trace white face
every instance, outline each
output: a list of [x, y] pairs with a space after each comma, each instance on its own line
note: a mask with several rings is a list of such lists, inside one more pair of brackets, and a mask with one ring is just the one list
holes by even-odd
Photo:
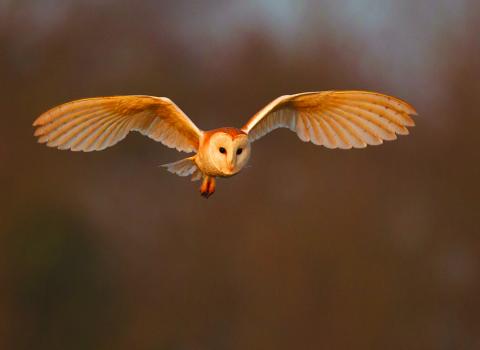
[[228, 134], [223, 132], [219, 132], [212, 135], [209, 142], [208, 151], [210, 161], [215, 168], [224, 175], [233, 175], [239, 172], [247, 163], [250, 155], [250, 145], [247, 135], [238, 135], [233, 138]]

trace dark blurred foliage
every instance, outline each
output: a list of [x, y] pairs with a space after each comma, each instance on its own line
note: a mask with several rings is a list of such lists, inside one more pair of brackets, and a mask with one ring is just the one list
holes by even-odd
[[[0, 95], [3, 121], [0, 133], [0, 349], [480, 349], [480, 204], [478, 131], [480, 122], [474, 103], [480, 94], [479, 2], [432, 0], [225, 1], [0, 0]], [[173, 176], [157, 166], [183, 156], [135, 133], [108, 151], [88, 154], [56, 151], [35, 143], [31, 123], [40, 113], [63, 102], [84, 97], [121, 94], [147, 94], [171, 97], [203, 130], [226, 125], [241, 126], [251, 114], [280, 94], [329, 89], [363, 89], [381, 91], [408, 100], [420, 111], [410, 136], [363, 150], [333, 151], [300, 142], [294, 134], [282, 129], [255, 143], [251, 167], [229, 181], [219, 181], [217, 193], [207, 201], [198, 195], [197, 183]]]

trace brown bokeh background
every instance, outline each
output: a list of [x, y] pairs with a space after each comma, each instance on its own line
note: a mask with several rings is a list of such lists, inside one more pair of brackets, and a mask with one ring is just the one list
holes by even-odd
[[[0, 92], [2, 120], [0, 135], [0, 349], [410, 349], [480, 349], [480, 199], [479, 114], [474, 105], [480, 93], [479, 3], [473, 0], [312, 0], [226, 1], [0, 0]], [[288, 130], [278, 130], [254, 144], [251, 166], [238, 176], [218, 183], [217, 193], [208, 201], [198, 196], [198, 184], [170, 174], [157, 166], [185, 156], [137, 134], [130, 134], [125, 141], [106, 151], [90, 153], [60, 152], [35, 143], [31, 121], [50, 107], [77, 98], [122, 94], [146, 94], [170, 97], [203, 129], [225, 126], [241, 126], [247, 118], [279, 94], [328, 89], [363, 89], [384, 92], [410, 101], [420, 113], [410, 135], [377, 147], [350, 151], [330, 150], [302, 142]]]

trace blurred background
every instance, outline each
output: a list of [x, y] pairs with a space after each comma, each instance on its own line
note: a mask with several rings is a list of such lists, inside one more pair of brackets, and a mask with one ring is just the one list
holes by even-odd
[[[0, 0], [0, 102], [2, 110], [0, 133], [0, 349], [383, 349], [480, 349], [480, 163], [478, 137], [480, 119], [474, 104], [480, 92], [480, 4], [473, 0], [254, 0], [236, 1]], [[351, 151], [331, 150], [304, 143], [288, 130], [279, 130], [255, 143], [251, 166], [240, 175], [218, 183], [217, 193], [208, 201], [200, 197], [197, 184], [170, 174], [157, 166], [185, 156], [135, 133], [108, 151], [89, 153], [61, 152], [36, 143], [31, 125], [36, 116], [59, 103], [86, 97], [123, 94], [169, 96], [203, 129], [228, 125], [240, 127], [255, 112], [281, 94], [330, 89], [363, 89], [384, 92], [407, 100], [420, 112], [410, 136], [376, 147]]]

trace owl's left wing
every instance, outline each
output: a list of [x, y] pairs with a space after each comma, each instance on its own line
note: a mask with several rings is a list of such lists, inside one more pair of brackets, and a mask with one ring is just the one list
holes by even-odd
[[198, 150], [200, 139], [203, 133], [185, 114], [179, 107], [168, 98], [139, 95], [131, 95], [127, 96], [118, 96], [90, 98], [69, 102], [56, 107], [46, 112], [34, 121], [35, 133], [40, 143], [45, 143], [50, 147], [56, 147], [60, 149], [70, 149], [74, 151], [90, 151], [101, 150], [114, 145], [126, 137], [130, 131], [137, 131], [171, 148], [175, 148], [180, 151], [191, 152]]
[[367, 145], [375, 145], [380, 144], [385, 140], [391, 140], [396, 139], [396, 134], [404, 135], [409, 133], [407, 127], [415, 125], [412, 116], [417, 114], [414, 108], [406, 102], [396, 98], [375, 92], [359, 91], [326, 91], [322, 92], [311, 92], [281, 96], [270, 103], [257, 113], [241, 129], [248, 134], [251, 141], [257, 140], [274, 129], [281, 128], [288, 128], [296, 133], [301, 140], [330, 148], [362, 148]]

